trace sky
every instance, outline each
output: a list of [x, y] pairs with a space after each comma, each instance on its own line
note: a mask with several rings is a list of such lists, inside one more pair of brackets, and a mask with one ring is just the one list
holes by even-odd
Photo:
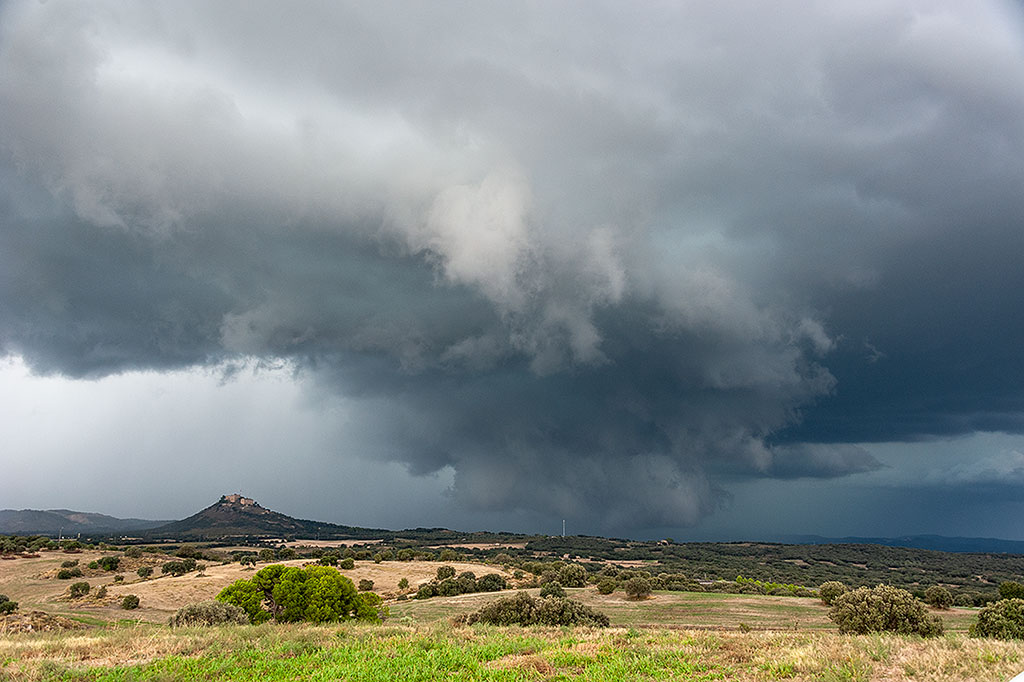
[[66, 508], [153, 519], [180, 519], [234, 491], [293, 516], [370, 527], [561, 532], [678, 539], [767, 539], [783, 534], [887, 536], [919, 533], [1024, 538], [1024, 124], [1024, 11], [1018, 2], [943, 0], [616, 3], [592, 2], [14, 2], [0, 9], [0, 508]]

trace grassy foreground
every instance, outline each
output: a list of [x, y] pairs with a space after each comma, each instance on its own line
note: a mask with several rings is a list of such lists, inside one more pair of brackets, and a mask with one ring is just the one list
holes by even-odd
[[434, 625], [247, 626], [172, 629], [153, 625], [51, 634], [13, 635], [0, 639], [0, 679], [15, 680], [350, 680], [354, 681], [429, 680], [774, 680], [1006, 680], [1024, 669], [1024, 644], [970, 639], [959, 633], [932, 640], [895, 636], [845, 636], [832, 632], [708, 631], [653, 629], [533, 629]]

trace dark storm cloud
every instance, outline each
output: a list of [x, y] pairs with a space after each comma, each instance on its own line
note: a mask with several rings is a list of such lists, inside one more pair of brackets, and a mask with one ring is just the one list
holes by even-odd
[[841, 443], [1022, 426], [1024, 361], [1020, 355], [1024, 275], [1015, 261], [1024, 250], [1024, 54], [1018, 12], [1008, 4], [692, 4], [637, 8], [613, 5], [385, 4], [185, 4], [145, 6], [11, 3], [4, 7], [0, 45], [0, 347], [45, 372], [87, 377], [133, 369], [224, 365], [245, 356], [292, 362], [323, 390], [356, 399], [352, 448], [424, 473], [453, 468], [455, 498], [470, 508], [598, 515], [606, 528], [692, 524], [724, 500], [723, 481], [738, 477], [825, 478], [873, 471], [882, 466], [871, 454]]

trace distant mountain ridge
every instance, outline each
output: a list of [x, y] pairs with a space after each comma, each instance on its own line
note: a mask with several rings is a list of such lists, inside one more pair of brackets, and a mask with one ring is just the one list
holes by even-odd
[[154, 539], [174, 539], [205, 540], [232, 537], [266, 538], [273, 537], [293, 537], [329, 539], [371, 539], [394, 535], [393, 531], [354, 527], [310, 520], [298, 519], [264, 508], [254, 500], [236, 493], [222, 496], [219, 501], [187, 518], [148, 529], [144, 535]]
[[166, 524], [166, 520], [151, 520], [132, 518], [120, 518], [98, 513], [74, 511], [65, 509], [35, 510], [31, 509], [15, 510], [5, 509], [0, 511], [0, 534], [55, 534], [74, 535], [80, 533], [96, 534], [136, 532]]
[[779, 541], [788, 544], [816, 545], [825, 544], [865, 544], [959, 553], [991, 553], [1024, 554], [1024, 541], [1009, 540], [993, 538], [951, 537], [935, 535], [918, 535], [894, 537], [849, 537], [833, 538], [814, 535], [785, 535], [779, 537]]

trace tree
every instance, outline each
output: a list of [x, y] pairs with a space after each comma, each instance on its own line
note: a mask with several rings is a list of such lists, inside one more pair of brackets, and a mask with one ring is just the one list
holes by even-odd
[[143, 566], [136, 570], [138, 576], [143, 579], [145, 579], [152, 575], [153, 571], [152, 567], [148, 566]]
[[84, 582], [77, 582], [72, 584], [69, 589], [70, 596], [73, 598], [78, 598], [86, 595], [90, 590], [90, 583], [82, 581]]
[[436, 578], [439, 582], [450, 578], [454, 578], [456, 574], [456, 571], [454, 567], [446, 565], [437, 568], [436, 573]]
[[562, 586], [558, 581], [551, 581], [541, 586], [540, 593], [540, 597], [544, 598], [549, 597], [565, 597], [566, 595], [565, 591]]
[[925, 590], [925, 597], [924, 601], [931, 606], [944, 610], [949, 609], [953, 602], [952, 596], [948, 589], [938, 585], [934, 585]]
[[359, 579], [358, 588], [358, 592], [368, 592], [373, 590], [374, 584], [374, 580], [364, 579]]
[[1007, 581], [999, 584], [999, 594], [1002, 599], [1024, 599], [1024, 584], [1013, 581]]
[[557, 580], [563, 587], [586, 587], [588, 580], [588, 574], [585, 568], [578, 564], [569, 564], [559, 570]]
[[399, 589], [404, 590], [409, 589], [409, 582], [407, 578], [404, 577], [399, 580], [398, 585]]
[[214, 601], [204, 601], [204, 602], [189, 604], [179, 609], [170, 620], [171, 627], [192, 626], [210, 626], [224, 624], [248, 624], [250, 621], [245, 611], [236, 605]]
[[481, 592], [496, 592], [507, 588], [507, 581], [500, 575], [495, 573], [491, 573], [483, 576], [477, 580], [477, 590]]
[[133, 594], [129, 594], [124, 596], [121, 602], [121, 608], [125, 610], [133, 610], [139, 608], [140, 600], [138, 596]]
[[351, 619], [379, 621], [377, 606], [379, 598], [371, 592], [360, 595], [351, 581], [333, 568], [315, 565], [309, 565], [301, 568], [278, 565], [269, 566], [259, 571], [249, 580], [240, 580], [224, 589], [217, 597], [218, 601], [235, 605], [245, 610], [252, 623], [264, 622], [272, 618], [279, 622], [307, 621], [317, 623], [341, 621]]
[[259, 561], [268, 563], [273, 561], [277, 558], [277, 554], [274, 549], [269, 548], [265, 548], [258, 551], [258, 557]]
[[10, 600], [6, 594], [0, 594], [0, 615], [11, 613], [18, 609], [18, 603]]
[[339, 562], [339, 568], [349, 570], [354, 568], [355, 564], [354, 560], [350, 557], [346, 557]]
[[514, 596], [498, 599], [466, 617], [466, 623], [473, 624], [478, 622], [495, 625], [535, 625], [562, 626], [583, 625], [605, 627], [609, 625], [608, 617], [574, 600], [556, 597], [551, 597], [538, 600], [534, 599], [524, 592], [520, 592]]
[[844, 583], [837, 581], [827, 581], [819, 586], [819, 597], [824, 605], [831, 606], [835, 599], [849, 590]]
[[610, 578], [603, 578], [597, 585], [597, 589], [600, 594], [605, 595], [611, 594], [615, 591], [617, 584], [615, 580]]
[[629, 598], [635, 600], [641, 600], [646, 598], [651, 595], [651, 586], [650, 582], [647, 578], [639, 577], [629, 578], [623, 585], [623, 588]]
[[929, 636], [942, 635], [943, 623], [938, 617], [929, 614], [924, 604], [907, 591], [887, 585], [880, 585], [874, 588], [861, 587], [841, 595], [834, 600], [828, 617], [838, 625], [840, 633], [865, 634], [871, 632], [891, 632]]
[[110, 572], [116, 571], [119, 566], [120, 560], [118, 557], [112, 556], [104, 556], [99, 559], [98, 562], [99, 567]]

